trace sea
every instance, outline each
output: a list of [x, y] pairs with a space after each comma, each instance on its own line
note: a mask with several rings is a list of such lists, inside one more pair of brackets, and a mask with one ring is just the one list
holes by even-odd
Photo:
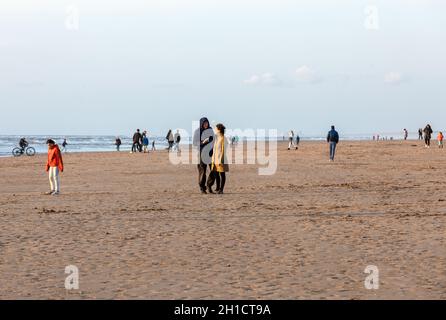
[[[23, 136], [28, 141], [30, 146], [34, 147], [37, 153], [46, 153], [47, 149], [46, 142], [48, 138], [55, 140], [60, 146], [65, 138], [67, 140], [67, 152], [104, 152], [116, 150], [115, 142], [116, 136], [100, 135], [82, 135], [54, 136], [32, 135], [27, 136], [9, 135], [0, 135], [0, 157], [12, 156], [12, 149], [18, 146], [19, 141]], [[351, 134], [349, 135], [341, 135], [341, 140], [351, 140], [355, 141], [372, 140], [373, 134]], [[155, 140], [155, 146], [157, 150], [161, 150], [167, 148], [167, 142], [165, 137], [149, 137], [150, 141], [150, 150], [153, 139]], [[131, 151], [132, 139], [130, 136], [120, 136], [122, 142], [121, 151]], [[326, 138], [323, 136], [309, 136], [301, 135], [301, 141], [320, 141]], [[402, 139], [402, 133], [388, 133], [386, 134], [380, 134], [380, 138], [385, 138]], [[182, 144], [191, 144], [190, 139], [183, 139]], [[283, 136], [276, 138], [280, 141], [283, 141]], [[417, 138], [410, 134], [409, 138]], [[285, 140], [288, 138], [285, 135]]]

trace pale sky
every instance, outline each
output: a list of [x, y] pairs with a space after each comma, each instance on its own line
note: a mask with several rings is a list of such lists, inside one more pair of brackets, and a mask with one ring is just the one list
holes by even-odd
[[405, 127], [413, 131], [430, 121], [434, 129], [446, 129], [446, 96], [445, 92], [446, 68], [446, 2], [419, 0], [348, 1], [212, 0], [173, 0], [127, 1], [2, 0], [0, 4], [0, 134], [131, 134], [135, 128], [143, 128], [162, 135], [169, 128], [183, 128], [190, 131], [192, 121], [205, 116], [230, 128], [271, 128], [285, 131], [292, 129], [304, 134], [324, 134], [332, 123], [342, 132], [351, 133], [399, 132]]

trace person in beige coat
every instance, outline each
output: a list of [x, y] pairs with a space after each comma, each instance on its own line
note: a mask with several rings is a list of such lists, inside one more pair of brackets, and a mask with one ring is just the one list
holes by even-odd
[[217, 181], [216, 193], [223, 194], [224, 189], [226, 181], [226, 173], [229, 169], [228, 161], [226, 155], [226, 149], [229, 145], [225, 137], [225, 128], [223, 124], [217, 124], [216, 128], [217, 128], [213, 150], [211, 169], [211, 173], [207, 183], [208, 191], [210, 193], [214, 193], [212, 187], [215, 181]]

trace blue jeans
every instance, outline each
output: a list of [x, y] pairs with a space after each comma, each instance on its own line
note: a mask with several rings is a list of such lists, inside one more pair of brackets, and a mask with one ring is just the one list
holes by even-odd
[[329, 141], [330, 156], [330, 160], [334, 160], [336, 148], [336, 142], [332, 142], [334, 141], [330, 142]]

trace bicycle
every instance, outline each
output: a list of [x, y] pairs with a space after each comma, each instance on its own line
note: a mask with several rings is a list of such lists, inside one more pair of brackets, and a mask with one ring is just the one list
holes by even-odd
[[25, 154], [28, 156], [34, 156], [36, 152], [34, 148], [32, 147], [17, 147], [12, 150], [12, 153], [15, 158], [16, 157], [23, 156], [21, 155]]

